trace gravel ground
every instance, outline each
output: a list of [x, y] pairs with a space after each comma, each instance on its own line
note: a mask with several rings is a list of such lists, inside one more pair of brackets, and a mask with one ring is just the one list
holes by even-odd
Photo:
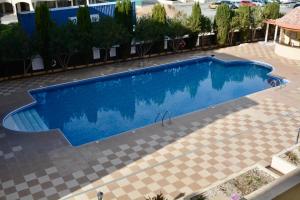
[[[274, 178], [265, 172], [256, 168], [254, 168], [235, 178], [230, 180], [203, 193], [207, 198], [209, 200], [217, 200], [221, 199], [225, 200], [227, 199], [231, 199], [232, 195], [237, 194], [241, 197], [249, 194], [261, 187], [275, 180], [275, 178]], [[195, 196], [194, 199], [198, 199]]]

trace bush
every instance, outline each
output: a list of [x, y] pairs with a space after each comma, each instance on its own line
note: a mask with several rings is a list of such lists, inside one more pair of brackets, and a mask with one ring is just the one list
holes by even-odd
[[0, 35], [0, 61], [5, 62], [22, 61], [23, 63], [23, 70], [26, 70], [27, 68], [26, 64], [26, 60], [31, 59], [30, 58], [32, 54], [32, 49], [31, 42], [28, 36], [23, 30], [20, 26], [19, 24], [11, 24], [7, 25], [3, 25], [1, 26]]
[[179, 21], [181, 20], [174, 18], [176, 19], [168, 19], [167, 23], [167, 27], [166, 34], [169, 38], [170, 40], [170, 44], [171, 48], [173, 51], [177, 51], [184, 48], [186, 45], [185, 40], [184, 42], [183, 36], [189, 34], [189, 29], [183, 25], [182, 21]]
[[93, 46], [100, 48], [105, 50], [105, 60], [107, 60], [109, 51], [110, 49], [113, 45], [122, 44], [127, 41], [128, 41], [129, 35], [127, 30], [123, 26], [116, 22], [113, 18], [109, 17], [104, 17], [100, 19], [100, 21], [93, 24], [93, 28], [92, 32], [93, 38]]
[[66, 69], [69, 65], [69, 64], [71, 57], [77, 53], [79, 48], [80, 48], [80, 42], [76, 25], [71, 22], [68, 22], [67, 24], [60, 26], [55, 26], [52, 30], [51, 35], [50, 46], [51, 56], [52, 54], [60, 66], [64, 69]]
[[164, 38], [165, 28], [163, 24], [153, 20], [150, 16], [145, 16], [138, 19], [135, 31], [135, 38], [138, 43], [139, 41], [139, 45], [137, 45], [137, 51], [140, 56], [143, 56], [147, 54], [151, 49], [154, 43], [158, 41], [162, 41]]

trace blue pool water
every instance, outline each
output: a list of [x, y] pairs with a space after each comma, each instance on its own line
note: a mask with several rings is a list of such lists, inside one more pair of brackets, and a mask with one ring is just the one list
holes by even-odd
[[209, 57], [205, 57], [133, 71], [67, 84], [34, 90], [29, 92], [37, 102], [9, 114], [4, 120], [4, 126], [10, 129], [28, 132], [43, 131], [59, 128], [71, 144], [77, 146], [93, 141], [106, 138], [120, 133], [154, 123], [157, 114], [167, 111], [174, 117], [201, 109], [272, 87], [270, 83], [280, 80], [267, 74], [273, 69], [257, 63], [245, 61], [236, 61], [228, 63]]

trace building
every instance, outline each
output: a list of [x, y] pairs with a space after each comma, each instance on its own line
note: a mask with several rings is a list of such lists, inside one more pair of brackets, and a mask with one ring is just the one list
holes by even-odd
[[[265, 40], [266, 43], [268, 39], [269, 26], [274, 24], [275, 28], [274, 42], [275, 44], [275, 53], [281, 56], [292, 59], [299, 60], [300, 60], [300, 7], [297, 7], [292, 10], [281, 18], [274, 20], [270, 20], [266, 21], [267, 25]], [[278, 29], [280, 29], [279, 37], [277, 38], [278, 33]]]
[[[60, 25], [64, 24], [71, 20], [75, 23], [76, 23], [77, 19], [77, 14], [79, 7], [80, 6], [70, 6], [72, 7], [56, 8], [50, 9], [50, 15], [51, 19], [55, 24]], [[103, 3], [95, 4], [97, 3], [89, 4], [88, 7], [90, 13], [91, 21], [94, 22], [98, 21], [101, 17], [106, 16], [108, 16], [113, 17], [116, 3], [114, 2], [106, 2], [108, 3]], [[24, 12], [18, 13], [18, 20], [20, 24], [27, 33], [31, 35], [35, 30], [35, 14], [32, 10], [28, 12]], [[132, 19], [135, 23], [136, 18], [135, 1], [132, 1], [132, 15], [133, 19]]]
[[0, 0], [0, 16], [6, 16], [10, 15], [11, 16], [15, 16], [15, 20], [16, 18], [17, 13], [19, 13], [27, 11], [34, 11], [35, 7], [42, 3], [46, 3], [47, 4], [49, 8], [56, 8], [74, 6], [88, 4], [86, 5], [108, 2], [113, 2], [116, 0]]
[[[42, 3], [46, 3], [47, 4], [49, 8], [56, 8], [69, 7], [81, 5], [90, 5], [108, 2], [114, 2], [117, 0], [0, 0], [0, 16], [4, 17], [0, 20], [0, 24], [1, 22], [7, 24], [12, 22], [16, 22], [18, 21], [17, 14], [30, 11], [34, 11], [34, 10], [38, 5]], [[136, 0], [135, 6], [136, 5], [141, 5], [143, 0]]]

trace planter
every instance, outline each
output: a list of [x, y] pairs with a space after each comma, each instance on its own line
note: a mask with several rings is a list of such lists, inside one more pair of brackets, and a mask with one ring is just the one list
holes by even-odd
[[238, 200], [249, 199], [254, 196], [267, 185], [279, 177], [279, 176], [268, 170], [264, 167], [260, 165], [256, 164], [256, 165], [246, 168], [243, 170], [230, 176], [225, 179], [215, 183], [202, 191], [198, 193], [194, 193], [182, 199], [185, 200], [193, 200], [202, 199], [198, 197], [204, 196], [206, 200], [227, 200], [236, 199]]
[[293, 146], [280, 152], [272, 157], [271, 167], [284, 174], [286, 174], [296, 169], [298, 165], [299, 167], [300, 165], [300, 144], [296, 144], [298, 145], [293, 145]]

